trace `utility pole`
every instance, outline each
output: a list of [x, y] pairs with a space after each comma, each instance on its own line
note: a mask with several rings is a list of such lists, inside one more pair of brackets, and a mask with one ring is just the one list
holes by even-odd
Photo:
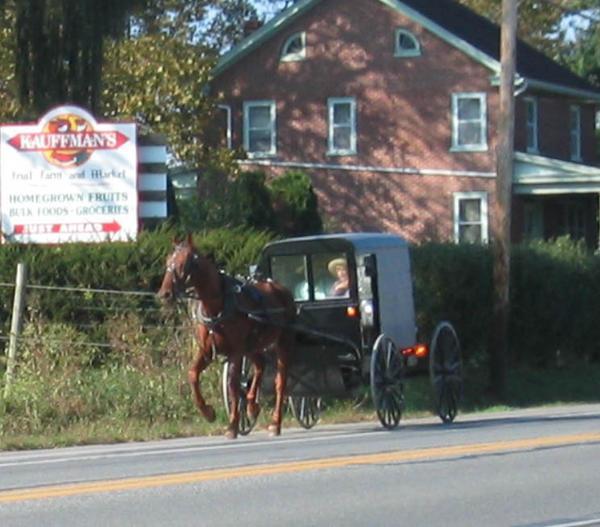
[[509, 342], [510, 287], [511, 198], [512, 192], [514, 135], [514, 117], [515, 109], [514, 86], [516, 63], [516, 46], [517, 0], [502, 0], [501, 51], [500, 96], [500, 104], [498, 126], [498, 141], [496, 149], [497, 170], [495, 196], [491, 221], [492, 229], [494, 295], [492, 329], [490, 336], [490, 380], [492, 393], [501, 400], [506, 394], [507, 361]]

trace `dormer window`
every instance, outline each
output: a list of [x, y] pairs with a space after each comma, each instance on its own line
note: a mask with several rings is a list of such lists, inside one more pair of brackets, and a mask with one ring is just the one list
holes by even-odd
[[421, 54], [420, 44], [418, 40], [410, 31], [403, 29], [397, 29], [395, 35], [395, 50], [394, 55], [397, 57], [413, 57], [420, 56]]
[[281, 57], [281, 61], [286, 62], [303, 60], [306, 55], [306, 37], [305, 32], [299, 32], [290, 36], [285, 42], [282, 49]]

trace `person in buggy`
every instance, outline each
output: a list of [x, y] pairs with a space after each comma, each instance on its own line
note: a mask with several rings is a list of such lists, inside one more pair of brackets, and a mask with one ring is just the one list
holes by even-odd
[[343, 258], [335, 258], [328, 263], [328, 272], [336, 279], [329, 291], [329, 296], [348, 296], [349, 292], [349, 279], [347, 261]]

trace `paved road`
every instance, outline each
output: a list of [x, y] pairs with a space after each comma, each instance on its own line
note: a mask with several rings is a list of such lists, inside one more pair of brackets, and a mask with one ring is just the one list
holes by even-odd
[[600, 404], [494, 414], [460, 416], [456, 423], [448, 427], [431, 418], [404, 422], [397, 431], [385, 432], [375, 423], [318, 427], [310, 431], [286, 429], [282, 438], [268, 439], [262, 431], [232, 442], [219, 438], [200, 438], [136, 444], [86, 447], [0, 454], [0, 526], [159, 526], [166, 525], [237, 526], [241, 525], [354, 526], [571, 526], [600, 525]]

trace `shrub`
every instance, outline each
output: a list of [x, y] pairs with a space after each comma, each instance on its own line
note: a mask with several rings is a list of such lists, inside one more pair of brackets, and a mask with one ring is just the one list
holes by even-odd
[[285, 236], [294, 236], [321, 233], [324, 227], [318, 212], [318, 203], [310, 179], [305, 173], [297, 171], [289, 171], [279, 177], [274, 178], [269, 184], [278, 224], [278, 232]]
[[442, 320], [449, 320], [455, 327], [467, 357], [480, 354], [487, 348], [487, 337], [492, 315], [492, 302], [491, 255], [488, 246], [429, 243], [411, 248], [411, 253], [417, 323], [421, 338], [428, 338], [432, 335], [435, 325]]

